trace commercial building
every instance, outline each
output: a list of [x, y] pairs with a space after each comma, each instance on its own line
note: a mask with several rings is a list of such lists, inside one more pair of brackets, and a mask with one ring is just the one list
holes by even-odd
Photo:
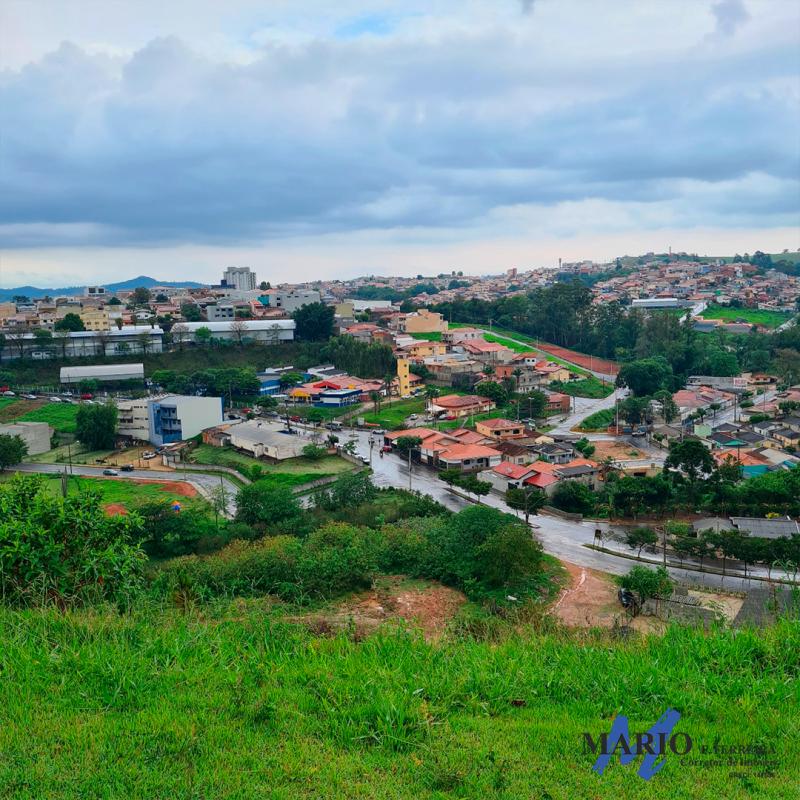
[[205, 308], [207, 319], [210, 321], [216, 321], [233, 320], [235, 317], [235, 306], [231, 303], [210, 303]]
[[120, 364], [96, 365], [61, 367], [60, 372], [60, 384], [75, 384], [85, 380], [95, 380], [99, 382], [110, 382], [135, 381], [144, 382], [144, 365], [140, 363], [124, 363]]
[[321, 298], [319, 291], [309, 290], [291, 290], [283, 291], [279, 290], [270, 291], [260, 298], [263, 303], [271, 308], [278, 308], [290, 314], [304, 305], [320, 302]]
[[129, 325], [121, 328], [99, 331], [57, 332], [54, 336], [52, 342], [42, 343], [33, 332], [6, 333], [6, 346], [2, 352], [2, 360], [11, 360], [23, 357], [29, 357], [36, 360], [58, 357], [86, 357], [144, 353], [162, 353], [163, 337], [163, 330], [157, 326], [144, 325], [140, 326]]
[[631, 304], [633, 308], [646, 309], [672, 309], [685, 307], [686, 303], [682, 300], [674, 297], [650, 297], [648, 298], [634, 299]]
[[0, 435], [11, 436], [18, 436], [26, 443], [28, 455], [36, 455], [47, 452], [51, 449], [51, 439], [53, 435], [53, 429], [49, 424], [42, 422], [26, 422], [23, 421], [0, 425]]
[[180, 441], [194, 437], [207, 428], [217, 426], [223, 422], [223, 400], [219, 397], [203, 397], [179, 395], [167, 395], [160, 398], [150, 400], [148, 407], [149, 425], [149, 440], [154, 444], [159, 446]]
[[150, 427], [149, 406], [152, 398], [140, 398], [128, 400], [116, 400], [118, 411], [118, 427], [117, 432], [119, 436], [128, 439], [132, 442], [148, 442], [150, 438]]
[[213, 338], [225, 341], [238, 341], [240, 337], [245, 342], [256, 342], [262, 344], [274, 344], [287, 341], [293, 341], [294, 337], [295, 323], [292, 319], [275, 319], [273, 320], [256, 320], [238, 321], [234, 320], [210, 322], [191, 322], [181, 323], [183, 334], [188, 342], [194, 340], [198, 330], [204, 328], [209, 330]]
[[256, 290], [256, 274], [247, 267], [228, 267], [223, 274], [222, 285], [228, 287], [244, 291]]
[[284, 433], [272, 427], [267, 423], [253, 420], [234, 425], [226, 429], [225, 433], [229, 436], [230, 445], [251, 455], [256, 458], [268, 458], [278, 461], [301, 456], [304, 447], [309, 444], [309, 440], [303, 436]]

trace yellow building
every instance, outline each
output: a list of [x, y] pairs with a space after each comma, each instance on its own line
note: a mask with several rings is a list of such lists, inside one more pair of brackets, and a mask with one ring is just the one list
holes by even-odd
[[110, 329], [109, 313], [104, 309], [87, 308], [81, 311], [80, 317], [83, 322], [84, 326], [87, 331], [106, 331]]
[[417, 359], [443, 355], [447, 353], [447, 346], [439, 342], [433, 342], [425, 340], [420, 340], [402, 348], [402, 355]]
[[7, 318], [15, 316], [17, 312], [16, 308], [16, 304], [12, 302], [2, 302], [0, 305], [0, 322], [4, 322]]
[[421, 333], [444, 332], [448, 330], [448, 323], [441, 314], [422, 308], [415, 312], [406, 314], [401, 320], [400, 325], [400, 329], [407, 333]]
[[397, 367], [398, 393], [400, 397], [409, 397], [411, 394], [411, 388], [410, 367], [409, 360], [405, 358], [397, 358]]

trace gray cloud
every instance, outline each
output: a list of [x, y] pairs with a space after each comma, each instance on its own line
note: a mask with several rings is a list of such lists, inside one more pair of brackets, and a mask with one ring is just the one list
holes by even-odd
[[525, 39], [496, 27], [480, 31], [443, 30], [434, 41], [400, 35], [342, 41], [317, 39], [291, 45], [268, 44], [256, 60], [239, 65], [201, 55], [176, 37], [156, 38], [130, 56], [97, 56], [69, 43], [19, 71], [0, 74], [0, 104], [4, 109], [3, 171], [0, 180], [0, 238], [8, 248], [28, 246], [37, 235], [48, 242], [98, 244], [235, 243], [308, 234], [376, 229], [467, 228], [483, 224], [499, 209], [518, 206], [549, 207], [585, 201], [667, 204], [686, 225], [725, 224], [726, 218], [758, 226], [798, 209], [798, 112], [786, 85], [798, 80], [795, 49], [772, 40], [759, 49], [723, 55], [698, 51], [679, 56], [680, 69], [661, 55], [548, 59]]
[[720, 0], [712, 5], [711, 9], [716, 21], [715, 34], [719, 36], [726, 37], [732, 36], [738, 28], [749, 20], [750, 16], [744, 5], [743, 0]]

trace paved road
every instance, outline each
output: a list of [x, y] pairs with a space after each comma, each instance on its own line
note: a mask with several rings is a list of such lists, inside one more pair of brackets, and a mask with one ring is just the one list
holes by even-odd
[[[546, 552], [564, 561], [614, 574], [624, 574], [637, 562], [589, 549], [584, 546], [594, 541], [595, 522], [572, 522], [543, 514], [531, 517], [536, 533]], [[382, 459], [379, 455], [379, 444], [376, 438], [372, 451], [373, 482], [379, 486], [413, 489], [430, 496], [452, 511], [458, 511], [469, 506], [470, 502], [452, 493], [433, 471], [420, 465], [413, 465], [410, 482], [407, 462], [394, 454], [386, 454]], [[752, 584], [760, 587], [761, 583], [729, 576], [725, 577], [671, 567], [670, 572], [674, 577], [684, 581], [737, 590], [746, 590]], [[365, 431], [348, 432], [342, 438], [354, 437], [359, 455], [370, 456], [370, 434]], [[494, 492], [482, 498], [482, 502], [505, 512], [514, 513], [506, 506], [502, 497]]]
[[[107, 478], [115, 480], [142, 480], [168, 482], [185, 482], [195, 487], [200, 494], [208, 498], [211, 492], [222, 486], [225, 492], [228, 516], [233, 516], [236, 511], [236, 495], [239, 488], [227, 478], [218, 475], [187, 472], [165, 472], [153, 470], [135, 470], [130, 472], [120, 472], [118, 478]], [[59, 474], [67, 470], [70, 474], [96, 478], [105, 478], [102, 473], [104, 468], [75, 464], [70, 467], [63, 464], [47, 464], [29, 463], [15, 466], [13, 471], [32, 473]]]
[[[576, 426], [588, 416], [598, 411], [614, 408], [616, 401], [624, 399], [628, 393], [626, 388], [615, 389], [609, 397], [598, 399], [573, 397], [573, 411], [559, 422], [555, 426], [550, 432], [559, 435], [574, 433], [571, 429]], [[587, 438], [594, 438], [599, 435], [592, 434]]]

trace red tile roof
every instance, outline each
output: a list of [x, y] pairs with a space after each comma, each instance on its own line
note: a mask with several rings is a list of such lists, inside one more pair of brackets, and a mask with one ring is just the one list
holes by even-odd
[[524, 428], [523, 424], [519, 422], [515, 422], [502, 418], [494, 418], [492, 419], [482, 420], [477, 423], [482, 426], [494, 430], [503, 430]]
[[501, 461], [501, 463], [491, 469], [496, 473], [514, 480], [518, 480], [534, 472], [533, 468], [529, 465], [517, 465], [507, 461]]

